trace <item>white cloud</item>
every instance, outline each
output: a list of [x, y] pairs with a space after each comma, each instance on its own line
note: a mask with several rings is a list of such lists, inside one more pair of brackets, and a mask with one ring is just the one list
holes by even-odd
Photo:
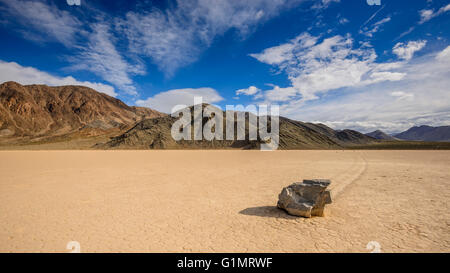
[[419, 11], [420, 16], [421, 18], [420, 23], [423, 23], [430, 20], [432, 17], [433, 19], [434, 14], [433, 10], [425, 10], [427, 9]]
[[258, 0], [248, 1], [234, 0], [226, 1], [216, 0], [212, 1], [200, 0], [178, 0], [174, 8], [162, 11], [155, 8], [149, 12], [127, 12], [125, 19], [118, 21], [117, 28], [128, 37], [129, 45], [131, 51], [141, 56], [150, 57], [157, 66], [169, 76], [173, 74], [178, 68], [185, 66], [197, 60], [204, 49], [208, 48], [216, 37], [222, 35], [229, 30], [235, 29], [241, 38], [246, 37], [258, 24], [278, 15], [281, 10], [286, 9], [302, 1], [302, 0], [289, 1], [285, 0]]
[[399, 100], [410, 100], [408, 101], [414, 100], [415, 95], [412, 93], [410, 93], [402, 91], [393, 91], [395, 92], [391, 92], [390, 95], [397, 98]]
[[349, 23], [350, 21], [346, 18], [340, 18], [339, 21], [339, 23], [343, 25]]
[[50, 86], [54, 86], [75, 85], [85, 86], [114, 97], [117, 96], [113, 87], [111, 86], [100, 83], [96, 83], [84, 81], [85, 82], [78, 81], [71, 76], [64, 77], [60, 77], [54, 76], [48, 73], [44, 72], [32, 67], [24, 67], [14, 62], [5, 62], [0, 60], [0, 82], [15, 81], [19, 83], [24, 85], [35, 84], [45, 84]]
[[418, 24], [422, 24], [450, 10], [450, 4], [447, 4], [447, 5], [440, 8], [439, 10], [435, 11], [430, 9], [426, 9], [419, 11], [419, 12], [421, 19]]
[[294, 58], [295, 50], [299, 49], [311, 47], [317, 43], [318, 37], [311, 36], [309, 33], [303, 33], [290, 41], [290, 42], [269, 48], [265, 49], [263, 52], [256, 54], [250, 54], [250, 56], [256, 59], [261, 62], [271, 65], [279, 65], [287, 62]]
[[305, 103], [298, 100], [292, 100], [282, 104], [280, 110], [282, 114], [294, 119], [324, 123], [337, 129], [351, 128], [364, 132], [380, 129], [389, 133], [399, 132], [416, 125], [422, 125], [441, 126], [450, 124], [450, 61], [450, 47], [440, 52], [426, 55], [396, 67], [397, 72], [403, 75], [399, 81], [386, 81], [373, 83], [362, 88], [355, 86], [346, 88], [338, 95], [325, 100], [318, 100]]
[[[423, 24], [436, 17], [450, 10], [450, 4], [447, 5], [442, 7], [439, 10], [435, 11], [431, 9], [428, 9], [420, 10], [419, 13], [421, 19], [418, 23], [419, 25]], [[407, 35], [415, 30], [416, 26], [415, 24], [414, 26], [412, 26], [407, 30], [399, 35], [400, 36], [395, 39], [397, 40]]]
[[370, 84], [379, 82], [388, 81], [398, 81], [403, 79], [406, 75], [406, 73], [392, 72], [388, 72], [384, 71], [386, 72], [373, 72], [370, 76], [370, 77], [372, 80], [373, 81], [369, 81]]
[[281, 114], [293, 119], [324, 123], [337, 129], [351, 128], [365, 132], [380, 129], [389, 132], [398, 132], [419, 124], [426, 124], [434, 126], [450, 124], [450, 46], [439, 52], [414, 58], [414, 53], [426, 46], [426, 41], [415, 41], [396, 45], [393, 50], [399, 57], [400, 61], [392, 62], [376, 62], [377, 55], [371, 46], [366, 44], [356, 48], [350, 36], [335, 36], [321, 39], [303, 33], [299, 37], [277, 47], [266, 49], [261, 53], [251, 55], [260, 61], [269, 64], [286, 73], [292, 86], [283, 87], [275, 86], [270, 90], [264, 91], [264, 103], [279, 103]]
[[48, 5], [42, 2], [34, 1], [23, 1], [17, 0], [13, 1], [1, 0], [0, 1], [4, 6], [0, 10], [2, 16], [16, 20], [22, 25], [22, 29], [18, 30], [27, 38], [41, 42], [44, 42], [48, 38], [61, 43], [68, 47], [74, 46], [75, 41], [75, 37], [81, 28], [81, 22], [70, 14], [69, 12], [60, 10], [53, 4]]
[[275, 85], [272, 90], [266, 91], [265, 95], [266, 99], [272, 102], [283, 102], [288, 101], [292, 98], [296, 96], [298, 92], [295, 88], [291, 87], [281, 88], [280, 87]]
[[450, 46], [449, 46], [441, 52], [436, 56], [436, 59], [440, 61], [445, 61], [450, 62]]
[[413, 56], [415, 52], [419, 51], [424, 48], [427, 42], [423, 40], [421, 41], [411, 41], [406, 44], [402, 43], [398, 43], [394, 46], [393, 51], [393, 53], [397, 55], [399, 58], [407, 61], [411, 59], [412, 59]]
[[262, 96], [261, 93], [262, 90], [254, 86], [250, 86], [249, 88], [236, 90], [236, 95], [240, 95], [253, 96], [254, 99], [257, 99], [261, 97]]
[[[72, 64], [71, 69], [87, 70], [94, 73], [114, 85], [120, 90], [133, 95], [137, 93], [132, 77], [136, 75], [141, 75], [145, 73], [145, 68], [140, 58], [148, 57], [168, 76], [172, 75], [178, 68], [191, 64], [199, 58], [202, 52], [212, 44], [215, 38], [222, 35], [230, 30], [235, 30], [239, 38], [243, 39], [261, 23], [276, 16], [282, 11], [290, 8], [305, 0], [254, 0], [250, 1], [232, 0], [228, 1], [214, 0], [179, 0], [162, 11], [155, 7], [148, 11], [140, 10], [128, 13], [122, 18], [111, 19], [101, 11], [95, 10], [95, 23], [85, 24], [74, 15], [57, 7], [52, 3], [23, 0], [12, 1], [0, 0], [6, 6], [0, 9], [1, 17], [8, 17], [8, 21], [15, 21], [22, 25], [27, 39], [49, 41], [56, 41], [61, 43], [72, 50], [72, 56], [68, 58]], [[127, 56], [119, 49], [128, 44]], [[92, 5], [85, 8], [94, 13]], [[86, 13], [73, 13], [84, 17]]]
[[37, 42], [55, 41], [60, 43], [71, 50], [73, 55], [67, 58], [73, 64], [70, 68], [74, 70], [83, 70], [92, 72], [115, 86], [119, 89], [129, 94], [136, 95], [137, 91], [131, 78], [132, 75], [145, 73], [143, 65], [138, 63], [133, 65], [127, 62], [120, 52], [117, 51], [115, 44], [116, 39], [110, 30], [108, 23], [103, 21], [92, 25], [84, 25], [73, 15], [66, 11], [58, 9], [56, 5], [43, 2], [29, 1], [12, 1], [0, 0], [0, 2], [4, 4], [4, 8], [0, 8], [0, 15], [10, 17], [10, 21], [14, 20], [23, 26], [24, 30], [20, 30], [26, 38]]
[[334, 2], [338, 3], [341, 1], [339, 0], [319, 0], [316, 2], [320, 2], [315, 4], [311, 7], [314, 9], [323, 9], [327, 8], [330, 4]]
[[341, 88], [356, 86], [360, 87], [382, 81], [398, 81], [406, 75], [391, 70], [400, 65], [396, 63], [379, 64], [375, 62], [377, 55], [370, 45], [363, 45], [359, 48], [353, 48], [353, 41], [350, 36], [343, 37], [339, 35], [321, 40], [307, 33], [303, 33], [285, 44], [267, 49], [258, 54], [251, 54], [251, 56], [262, 62], [273, 65], [282, 71], [286, 72], [292, 85], [285, 88], [276, 87], [271, 90], [265, 92], [265, 100], [270, 101], [284, 101], [294, 99], [304, 101], [302, 102], [318, 99], [320, 94]]
[[381, 30], [383, 25], [391, 21], [391, 17], [387, 17], [371, 25], [371, 28], [367, 27], [362, 27], [364, 28], [360, 29], [359, 33], [365, 35], [369, 37], [373, 37], [373, 35]]
[[223, 99], [218, 92], [214, 89], [208, 87], [204, 88], [196, 88], [176, 89], [163, 92], [157, 94], [145, 100], [140, 100], [136, 101], [136, 105], [148, 107], [166, 113], [170, 113], [173, 107], [177, 105], [183, 105], [190, 106], [194, 104], [194, 97], [202, 97], [203, 103], [216, 103], [222, 101]]
[[127, 62], [116, 49], [112, 41], [114, 38], [111, 34], [108, 25], [98, 23], [92, 26], [93, 31], [89, 36], [89, 41], [81, 50], [78, 56], [70, 59], [74, 64], [71, 68], [77, 70], [85, 70], [90, 71], [116, 86], [121, 90], [132, 95], [136, 95], [137, 93], [130, 75], [138, 74], [141, 75], [145, 74], [145, 70], [141, 64], [132, 65]]
[[254, 86], [250, 86], [249, 88], [244, 89], [240, 89], [236, 91], [236, 95], [242, 94], [247, 95], [254, 95], [262, 90]]
[[278, 46], [266, 49], [261, 53], [259, 54], [251, 54], [249, 55], [257, 59], [258, 61], [273, 65], [279, 64], [289, 60], [293, 58], [293, 56], [292, 51], [295, 45], [292, 43], [287, 43], [289, 44], [285, 44]]
[[391, 17], [389, 16], [373, 24], [373, 26], [377, 26], [382, 25], [386, 23], [391, 21]]

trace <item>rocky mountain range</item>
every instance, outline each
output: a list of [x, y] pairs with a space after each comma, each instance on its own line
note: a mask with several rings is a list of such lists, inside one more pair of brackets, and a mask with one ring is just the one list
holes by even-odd
[[77, 133], [84, 131], [90, 134], [101, 134], [113, 130], [125, 130], [144, 119], [158, 117], [166, 115], [157, 111], [146, 108], [129, 106], [117, 99], [84, 86], [71, 86], [51, 87], [44, 85], [22, 85], [15, 82], [6, 82], [0, 85], [0, 138], [42, 138]]
[[[173, 123], [178, 119], [163, 113], [144, 107], [129, 106], [120, 100], [86, 87], [80, 86], [71, 86], [51, 87], [44, 85], [24, 85], [14, 82], [6, 82], [0, 85], [0, 144], [18, 141], [25, 144], [36, 139], [50, 141], [58, 137], [58, 141], [68, 141], [74, 134], [78, 138], [86, 138], [94, 136], [104, 136], [103, 140], [90, 148], [105, 149], [222, 149], [228, 148], [251, 149], [258, 149], [263, 142], [261, 139], [253, 140], [248, 140], [249, 128], [254, 128], [257, 123], [249, 121], [250, 113], [245, 113], [246, 117], [245, 140], [229, 140], [197, 141], [185, 140], [175, 141], [170, 134]], [[415, 127], [394, 137], [388, 135], [380, 131], [376, 131], [365, 135], [353, 130], [335, 130], [323, 124], [307, 123], [280, 117], [279, 122], [279, 149], [337, 149], [371, 145], [384, 141], [396, 141], [397, 139], [431, 141], [450, 141], [449, 126], [436, 128], [427, 126]], [[226, 123], [226, 113], [218, 110], [224, 117], [224, 123]], [[235, 118], [234, 127], [239, 126]], [[193, 106], [189, 110], [193, 116]], [[204, 118], [203, 125], [209, 120]]]
[[[258, 140], [249, 140], [249, 128], [257, 128], [258, 121], [258, 117], [255, 117], [255, 122], [251, 123], [249, 117], [250, 113], [246, 113], [245, 136], [245, 140], [215, 140], [211, 141], [203, 140], [199, 141], [189, 140], [185, 140], [175, 141], [171, 135], [171, 129], [174, 122], [178, 119], [168, 116], [144, 120], [138, 123], [132, 128], [123, 134], [114, 138], [110, 141], [106, 143], [97, 145], [96, 148], [111, 149], [203, 149], [212, 149], [217, 148], [222, 149], [229, 148], [252, 149], [259, 149], [261, 144], [264, 143], [258, 136]], [[306, 123], [289, 119], [280, 116], [279, 121], [279, 149], [335, 149], [362, 144], [368, 144], [376, 142], [375, 139], [355, 131], [350, 130], [338, 131], [332, 129], [322, 124]], [[225, 125], [227, 121], [225, 112], [219, 110], [215, 110], [223, 115]], [[194, 116], [194, 112], [193, 107], [190, 107], [191, 119], [193, 124]], [[237, 120], [235, 111], [234, 127], [238, 128]], [[209, 120], [204, 118], [202, 126]], [[232, 139], [237, 139], [236, 134]], [[226, 130], [224, 126], [224, 135]]]

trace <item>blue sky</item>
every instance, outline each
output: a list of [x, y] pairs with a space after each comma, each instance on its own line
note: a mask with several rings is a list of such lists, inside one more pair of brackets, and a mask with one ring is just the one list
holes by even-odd
[[81, 0], [81, 5], [70, 5], [65, 1], [0, 0], [0, 82], [12, 80], [25, 84], [41, 83], [51, 85], [75, 84], [88, 86], [118, 98], [131, 105], [147, 106], [167, 113], [176, 104], [193, 104], [193, 96], [202, 96], [205, 101], [224, 107], [228, 104], [279, 104], [281, 115], [299, 120], [324, 123], [336, 129], [349, 128], [367, 132], [378, 128], [391, 133], [401, 131], [415, 125], [450, 125], [450, 2], [442, 0], [419, 0], [415, 1], [381, 0], [381, 5], [369, 5], [366, 0], [281, 0], [225, 1], [213, 0], [153, 1], [93, 1]]

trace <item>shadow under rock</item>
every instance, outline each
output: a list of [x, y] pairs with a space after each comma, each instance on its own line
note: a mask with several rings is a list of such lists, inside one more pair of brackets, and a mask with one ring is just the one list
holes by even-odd
[[259, 207], [253, 207], [247, 208], [239, 212], [240, 214], [252, 216], [267, 217], [279, 218], [288, 219], [297, 219], [300, 217], [297, 217], [289, 215], [283, 210], [275, 206], [261, 206]]

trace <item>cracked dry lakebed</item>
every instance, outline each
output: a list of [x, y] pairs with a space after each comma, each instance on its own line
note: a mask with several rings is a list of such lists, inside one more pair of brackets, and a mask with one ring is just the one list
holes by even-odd
[[[271, 152], [227, 150], [223, 151], [0, 151], [0, 252], [68, 252], [67, 245], [70, 241], [78, 242], [82, 252], [368, 252], [368, 242], [378, 242], [382, 252], [450, 252], [450, 151], [281, 151]], [[290, 216], [276, 207], [279, 194], [283, 188], [294, 182], [312, 178], [332, 179], [330, 187], [333, 203], [326, 206], [325, 217], [301, 218]]]

